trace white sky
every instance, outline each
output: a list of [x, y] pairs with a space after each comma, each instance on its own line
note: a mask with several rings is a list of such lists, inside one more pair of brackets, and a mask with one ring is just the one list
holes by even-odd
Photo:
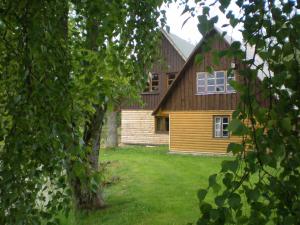
[[[173, 3], [168, 6], [164, 5], [161, 8], [166, 10], [167, 24], [170, 28], [170, 32], [194, 44], [196, 44], [200, 41], [202, 36], [198, 30], [197, 26], [198, 20], [196, 16], [190, 18], [186, 24], [182, 28], [182, 24], [189, 15], [188, 13], [181, 15], [183, 10], [184, 10], [184, 6], [177, 3]], [[220, 29], [224, 23], [229, 23], [226, 17], [219, 9], [217, 4], [211, 7], [210, 16], [218, 15], [219, 19], [217, 25]], [[234, 36], [236, 40], [241, 40], [241, 35], [238, 31], [239, 27], [233, 30], [229, 27], [227, 28], [222, 28], [222, 30], [227, 31], [229, 35], [230, 33]], [[228, 8], [233, 11], [235, 15], [240, 15], [240, 11], [238, 7], [233, 0]], [[202, 11], [200, 7], [195, 7], [196, 15], [200, 15]], [[189, 0], [189, 6], [196, 6], [193, 0]], [[209, 4], [214, 1], [208, 0], [205, 2]]]

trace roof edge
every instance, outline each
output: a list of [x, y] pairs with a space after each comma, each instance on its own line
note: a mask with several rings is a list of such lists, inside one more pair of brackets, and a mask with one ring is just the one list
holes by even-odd
[[164, 36], [171, 44], [174, 48], [179, 54], [184, 61], [187, 61], [187, 57], [185, 57], [183, 53], [176, 45], [172, 39], [166, 31], [162, 28], [160, 28], [161, 31]]
[[[156, 115], [162, 105], [166, 100], [169, 95], [170, 95], [171, 91], [181, 78], [184, 71], [187, 67], [189, 63], [197, 51], [203, 43], [206, 38], [211, 32], [215, 31], [219, 34], [222, 35], [222, 31], [221, 33], [220, 30], [215, 27], [214, 27], [205, 34], [200, 41], [195, 47], [191, 54], [189, 56], [181, 70], [178, 73], [175, 79], [157, 106], [153, 111], [152, 114], [154, 116]], [[224, 38], [227, 43], [229, 41]], [[228, 44], [230, 44], [229, 42]]]
[[[225, 41], [226, 43], [230, 45], [235, 41], [233, 37], [228, 35], [226, 31], [222, 31], [219, 27], [215, 26], [205, 34], [200, 41], [195, 47], [191, 54], [189, 56], [184, 65], [178, 74], [168, 90], [152, 113], [152, 115], [156, 115], [158, 111], [166, 100], [168, 96], [171, 92], [174, 87], [178, 82], [181, 78], [184, 71], [197, 51], [203, 43], [206, 38], [212, 31], [216, 31]], [[261, 59], [259, 55], [255, 56], [255, 61], [259, 64], [263, 64], [263, 69], [258, 71], [258, 78], [262, 81], [266, 73], [267, 75], [268, 73], [268, 65]], [[247, 48], [243, 47], [240, 49], [246, 53], [246, 58], [253, 58], [253, 52], [248, 50], [252, 48], [253, 47], [248, 44], [247, 43], [246, 47]], [[269, 75], [271, 75], [272, 77], [273, 72], [269, 70]]]

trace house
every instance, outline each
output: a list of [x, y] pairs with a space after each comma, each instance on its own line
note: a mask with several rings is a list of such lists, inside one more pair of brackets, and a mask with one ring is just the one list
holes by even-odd
[[[229, 48], [232, 41], [228, 35], [223, 36], [221, 30], [214, 28], [204, 36], [194, 50], [170, 87], [153, 112], [158, 121], [168, 121], [169, 127], [169, 147], [170, 151], [181, 152], [220, 153], [226, 153], [228, 144], [232, 142], [240, 142], [241, 138], [236, 136], [232, 136], [228, 130], [228, 125], [231, 119], [233, 111], [236, 109], [239, 103], [239, 94], [230, 86], [229, 81], [233, 79], [242, 82], [237, 70], [234, 70], [234, 75], [228, 76], [226, 71], [230, 68], [237, 68], [241, 65], [228, 58], [222, 58], [218, 65], [214, 65], [214, 54], [221, 51]], [[211, 42], [211, 49], [208, 51], [204, 51], [206, 42]], [[195, 62], [198, 55], [201, 55], [203, 59], [200, 64]], [[206, 67], [213, 66], [214, 72], [210, 73]]]
[[152, 70], [149, 74], [149, 81], [146, 90], [141, 94], [141, 98], [144, 104], [141, 105], [137, 104], [132, 104], [127, 106], [123, 106], [121, 110], [121, 143], [126, 144], [135, 144], [154, 145], [169, 144], [169, 136], [168, 132], [169, 128], [169, 122], [167, 118], [154, 117], [152, 113], [159, 103], [162, 97], [164, 96], [174, 80], [176, 76], [186, 62], [188, 57], [194, 48], [194, 46], [186, 41], [174, 35], [161, 30], [161, 44], [159, 47], [159, 53], [161, 57], [154, 65]]

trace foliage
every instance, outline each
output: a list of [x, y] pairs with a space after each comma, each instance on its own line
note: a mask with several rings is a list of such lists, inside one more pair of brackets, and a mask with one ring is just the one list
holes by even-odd
[[[67, 5], [67, 1], [54, 1], [48, 2], [36, 1], [32, 2], [22, 1], [1, 1], [0, 32], [1, 37], [0, 46], [0, 67], [1, 77], [0, 84], [1, 140], [3, 144], [0, 150], [1, 157], [0, 166], [0, 224], [34, 224], [40, 217], [51, 219], [54, 212], [63, 208], [68, 204], [65, 191], [66, 186], [65, 177], [62, 170], [65, 156], [64, 146], [71, 138], [71, 133], [67, 131], [70, 121], [71, 101], [69, 87], [69, 56], [66, 46], [65, 32], [63, 26]], [[44, 191], [49, 187], [49, 192]]]
[[[90, 123], [97, 106], [103, 107], [108, 99], [126, 93], [131, 94], [136, 90], [140, 89], [145, 79], [144, 72], [151, 66], [153, 49], [156, 39], [159, 13], [158, 7], [162, 2], [157, 0], [136, 2], [132, 0], [112, 1], [91, 0], [85, 1], [55, 1], [31, 1], [27, 0], [15, 1], [2, 0], [0, 4], [0, 98], [0, 224], [39, 224], [42, 219], [51, 222], [57, 222], [53, 215], [62, 210], [68, 211], [71, 189], [69, 185], [73, 177], [79, 178], [87, 190], [99, 188], [99, 173], [91, 170], [91, 165], [87, 157], [92, 149], [83, 142], [86, 123]], [[133, 90], [128, 86], [134, 86]]]
[[[236, 156], [236, 161], [223, 161], [221, 173], [210, 176], [208, 188], [199, 190], [201, 216], [197, 224], [300, 224], [299, 214], [300, 210], [300, 142], [299, 138], [300, 96], [299, 81], [300, 65], [300, 42], [299, 38], [300, 32], [300, 26], [299, 5], [294, 1], [271, 0], [267, 1], [235, 1], [242, 13], [238, 16], [228, 9], [230, 1], [220, 0], [219, 9], [226, 14], [231, 26], [242, 25], [243, 43], [233, 42], [229, 50], [221, 53], [225, 57], [233, 58], [240, 65], [238, 71], [242, 79], [242, 83], [231, 82], [240, 95], [241, 102], [238, 109], [232, 114], [234, 118], [230, 124], [231, 133], [244, 137], [242, 144], [230, 144], [227, 150]], [[204, 1], [196, 1], [203, 8], [203, 14], [199, 18], [199, 29], [203, 34], [209, 31], [214, 25], [218, 18], [209, 16], [210, 6]], [[205, 195], [211, 188], [217, 193], [214, 204], [207, 202]], [[220, 184], [225, 185], [225, 189], [219, 189]], [[252, 49], [250, 56], [244, 53]], [[212, 5], [218, 4], [216, 0]], [[247, 203], [243, 202], [243, 198]]]

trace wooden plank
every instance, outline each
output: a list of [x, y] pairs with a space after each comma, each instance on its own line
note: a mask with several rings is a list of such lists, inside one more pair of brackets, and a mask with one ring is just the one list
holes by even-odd
[[232, 113], [232, 110], [218, 111], [220, 110], [210, 110], [208, 111], [203, 111], [193, 112], [187, 111], [175, 112], [177, 111], [171, 112], [170, 140], [170, 149], [178, 151], [192, 150], [202, 152], [226, 152], [228, 144], [231, 142], [240, 142], [242, 138], [235, 136], [231, 136], [228, 138], [213, 138], [213, 119], [214, 115], [227, 115], [230, 117]]
[[128, 111], [121, 111], [121, 143], [130, 144], [169, 144], [169, 135], [167, 134], [155, 133], [155, 122], [154, 117], [150, 114], [152, 114], [152, 110], [134, 110]]

